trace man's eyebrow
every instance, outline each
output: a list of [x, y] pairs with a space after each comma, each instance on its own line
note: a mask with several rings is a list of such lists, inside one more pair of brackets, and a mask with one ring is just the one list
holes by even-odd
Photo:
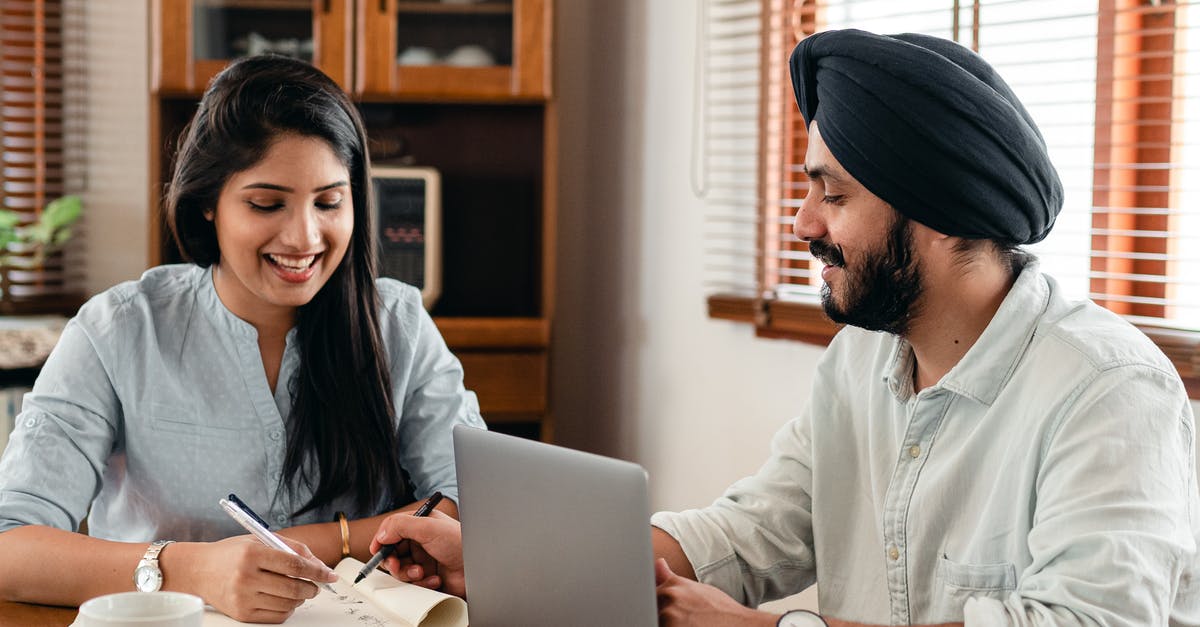
[[[241, 189], [264, 189], [291, 193], [295, 192], [294, 188], [263, 182], [247, 184]], [[313, 189], [313, 193], [319, 193], [340, 187], [348, 186], [348, 182], [344, 181], [339, 181]]]
[[805, 164], [802, 166], [805, 173], [810, 180], [821, 179], [827, 179], [835, 181], [839, 181], [842, 179], [837, 174], [826, 167], [822, 165], [809, 166]]

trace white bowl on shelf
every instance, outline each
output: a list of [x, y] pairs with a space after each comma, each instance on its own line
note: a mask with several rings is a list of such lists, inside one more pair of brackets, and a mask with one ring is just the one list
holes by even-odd
[[444, 62], [448, 65], [462, 67], [485, 67], [495, 65], [495, 59], [492, 54], [482, 47], [477, 45], [463, 45], [454, 50], [444, 58]]
[[437, 56], [431, 48], [418, 46], [411, 46], [402, 51], [397, 58], [397, 64], [402, 65], [415, 66], [434, 65], [438, 61]]

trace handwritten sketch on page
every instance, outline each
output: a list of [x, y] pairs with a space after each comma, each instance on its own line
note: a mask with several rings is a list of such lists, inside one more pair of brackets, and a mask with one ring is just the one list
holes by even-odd
[[[354, 625], [360, 627], [467, 627], [467, 605], [461, 598], [397, 581], [384, 572], [375, 571], [357, 585], [350, 584], [364, 564], [352, 558], [346, 558], [334, 569], [341, 579], [331, 585], [335, 593], [323, 591], [300, 607], [284, 624], [295, 627], [327, 627], [341, 625]], [[205, 627], [225, 627], [243, 624], [209, 608], [203, 623]]]

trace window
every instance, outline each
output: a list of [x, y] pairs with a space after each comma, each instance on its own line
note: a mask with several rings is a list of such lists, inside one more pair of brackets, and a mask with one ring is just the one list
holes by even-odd
[[[808, 189], [802, 166], [807, 134], [794, 102], [786, 59], [799, 38], [822, 29], [853, 27], [880, 33], [919, 32], [953, 39], [980, 52], [1006, 79], [1040, 125], [1065, 188], [1065, 205], [1048, 239], [1027, 248], [1039, 256], [1044, 269], [1072, 296], [1088, 297], [1129, 319], [1159, 344], [1175, 364], [1194, 397], [1200, 394], [1200, 188], [1200, 19], [1200, 3], [1159, 0], [913, 0], [900, 4], [885, 0], [765, 0], [761, 4], [758, 154], [753, 275], [729, 290], [714, 282], [709, 300], [710, 316], [754, 323], [758, 335], [827, 343], [837, 328], [820, 312], [818, 267], [791, 231], [792, 217]], [[719, 125], [713, 116], [702, 116], [707, 126]], [[701, 154], [714, 154], [715, 147], [705, 143]], [[719, 212], [709, 200], [709, 213]]]
[[[0, 208], [17, 213], [21, 224], [33, 223], [50, 200], [83, 189], [83, 99], [83, 42], [84, 0], [0, 0]], [[41, 264], [34, 261], [30, 250], [14, 243], [7, 252], [13, 259], [7, 266], [0, 266], [0, 313], [72, 313], [83, 302], [78, 293], [81, 260], [69, 251], [48, 256]], [[81, 239], [76, 235], [71, 244], [77, 248]]]

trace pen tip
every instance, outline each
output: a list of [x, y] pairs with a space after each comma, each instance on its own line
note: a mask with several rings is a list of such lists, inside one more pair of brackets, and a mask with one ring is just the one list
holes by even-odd
[[358, 583], [366, 577], [361, 573], [356, 576], [356, 577], [353, 583], [356, 584]]

